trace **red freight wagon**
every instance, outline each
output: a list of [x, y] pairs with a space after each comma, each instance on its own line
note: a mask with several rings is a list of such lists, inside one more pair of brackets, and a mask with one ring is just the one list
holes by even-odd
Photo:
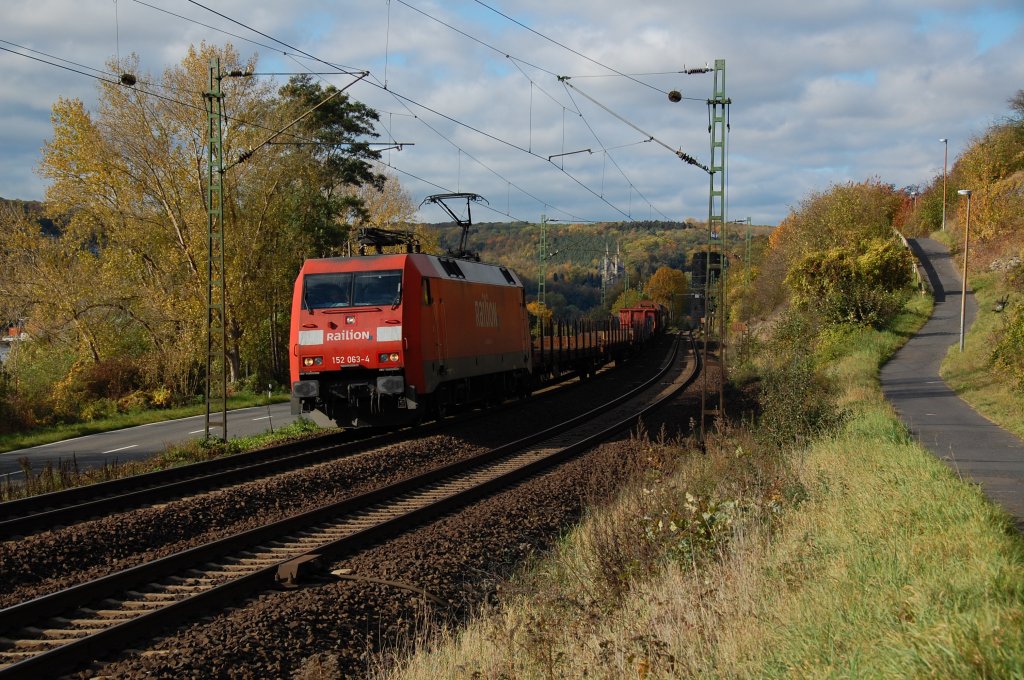
[[632, 307], [624, 307], [619, 310], [620, 325], [627, 328], [641, 327], [655, 333], [664, 332], [667, 321], [667, 310], [665, 306], [650, 300], [642, 300]]
[[306, 260], [295, 283], [292, 308], [290, 361], [293, 413], [308, 413], [317, 421], [343, 425], [380, 425], [415, 420], [429, 409], [442, 413], [452, 405], [528, 392], [531, 366], [530, 333], [522, 284], [515, 273], [503, 267], [423, 254], [400, 254]]

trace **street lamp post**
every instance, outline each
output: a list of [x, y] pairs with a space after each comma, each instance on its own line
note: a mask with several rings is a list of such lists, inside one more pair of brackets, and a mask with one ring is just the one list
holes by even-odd
[[943, 199], [942, 222], [942, 231], [946, 231], [946, 189], [948, 150], [948, 138], [943, 138], [938, 140], [944, 144], [944, 155], [943, 178]]
[[959, 343], [959, 347], [960, 353], [964, 351], [965, 314], [966, 304], [969, 237], [971, 206], [971, 197], [972, 191], [968, 189], [959, 189], [958, 194], [967, 197], [967, 211], [964, 240], [964, 250], [962, 276], [962, 288], [960, 318]]

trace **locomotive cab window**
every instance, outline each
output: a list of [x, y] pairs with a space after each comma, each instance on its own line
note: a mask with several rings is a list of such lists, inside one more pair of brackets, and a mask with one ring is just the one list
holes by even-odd
[[303, 286], [303, 305], [307, 310], [343, 307], [351, 306], [352, 273], [330, 273], [328, 274], [309, 274], [304, 277]]
[[397, 306], [401, 301], [401, 289], [402, 273], [400, 269], [391, 271], [359, 272], [354, 275], [352, 306], [377, 306], [392, 305]]
[[401, 301], [401, 286], [402, 274], [401, 270], [367, 272], [312, 274], [305, 275], [303, 283], [303, 307], [308, 310], [367, 306], [399, 305]]

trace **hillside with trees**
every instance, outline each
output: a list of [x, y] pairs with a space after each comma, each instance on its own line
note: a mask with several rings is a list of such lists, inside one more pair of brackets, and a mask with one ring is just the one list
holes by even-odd
[[[472, 226], [469, 237], [470, 249], [479, 253], [482, 260], [512, 267], [524, 280], [528, 297], [536, 297], [541, 266], [546, 270], [546, 303], [558, 318], [572, 319], [581, 317], [604, 318], [616, 307], [616, 301], [629, 289], [632, 297], [651, 297], [648, 287], [653, 276], [662, 266], [686, 274], [692, 271], [694, 254], [708, 249], [708, 233], [705, 224], [691, 220], [684, 222], [645, 222], [578, 224], [547, 223], [547, 257], [543, 263], [540, 256], [540, 225], [523, 223], [483, 223]], [[740, 278], [745, 266], [745, 226], [731, 225], [725, 237], [732, 274]], [[458, 244], [459, 229], [450, 223], [427, 227], [438, 231], [443, 250]], [[754, 225], [752, 232], [753, 249], [762, 249], [770, 228]], [[676, 319], [682, 321], [688, 310], [681, 296], [675, 297]], [[609, 263], [620, 265], [613, 273], [611, 284], [601, 274]]]

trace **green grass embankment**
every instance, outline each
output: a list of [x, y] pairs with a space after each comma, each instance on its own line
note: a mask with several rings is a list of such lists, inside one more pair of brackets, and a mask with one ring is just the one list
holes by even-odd
[[1024, 542], [1004, 513], [914, 442], [883, 398], [877, 383], [878, 367], [926, 320], [929, 301], [918, 297], [890, 332], [854, 331], [830, 343], [831, 375], [843, 389], [840, 403], [848, 416], [833, 432], [785, 454], [759, 445], [749, 432], [733, 432], [699, 455], [678, 446], [634, 441], [638, 455], [655, 462], [611, 505], [596, 510], [547, 557], [514, 581], [499, 608], [485, 611], [464, 630], [447, 634], [394, 673], [381, 669], [379, 677], [413, 678], [460, 677], [488, 678], [869, 677], [1021, 677], [1024, 673]]
[[[1024, 439], [1024, 394], [1014, 390], [1004, 373], [993, 368], [990, 358], [996, 336], [1010, 310], [1024, 303], [1024, 294], [1007, 290], [999, 273], [987, 273], [971, 277], [969, 283], [979, 307], [977, 317], [965, 335], [965, 349], [961, 354], [958, 343], [951, 346], [942, 364], [941, 375], [954, 391], [982, 415]], [[1003, 311], [995, 311], [996, 304], [1005, 297], [1007, 303]]]

